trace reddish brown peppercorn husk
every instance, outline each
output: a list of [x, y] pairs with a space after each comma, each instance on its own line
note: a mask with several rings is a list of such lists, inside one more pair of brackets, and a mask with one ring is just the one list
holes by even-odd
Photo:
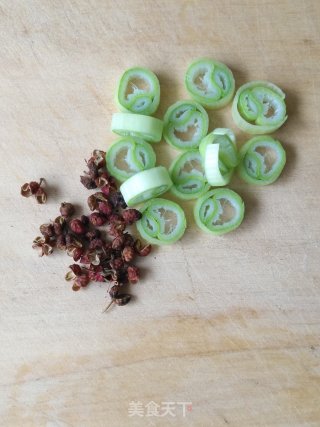
[[122, 217], [117, 213], [113, 213], [108, 219], [110, 223], [120, 223], [120, 222], [125, 224], [125, 223]]
[[[80, 249], [82, 249], [82, 243], [69, 234], [67, 234], [66, 237], [67, 254], [70, 256], [74, 257], [74, 252], [76, 256], [76, 258], [79, 253], [80, 252], [75, 250]], [[69, 243], [70, 242], [72, 243]]]
[[122, 235], [122, 234], [126, 227], [125, 221], [124, 220], [120, 215], [116, 214], [112, 214], [108, 219], [109, 219], [109, 223], [110, 225], [109, 230], [109, 234], [113, 236], [115, 236]]
[[57, 236], [61, 235], [63, 232], [63, 228], [62, 228], [61, 224], [57, 223], [53, 223], [53, 225], [54, 231]]
[[66, 250], [66, 240], [64, 235], [61, 234], [57, 236], [56, 241], [56, 247], [61, 250]]
[[75, 248], [72, 253], [73, 258], [76, 262], [80, 260], [81, 256], [82, 256], [84, 251], [83, 248]]
[[93, 189], [97, 188], [96, 184], [95, 184], [94, 180], [91, 179], [91, 177], [86, 175], [87, 176], [80, 176], [80, 181], [84, 186], [85, 188], [89, 189]]
[[80, 219], [74, 219], [69, 222], [69, 227], [73, 233], [81, 235], [81, 234], [85, 234], [87, 230], [86, 231], [86, 227]]
[[89, 249], [93, 249], [102, 248], [104, 245], [105, 244], [103, 240], [99, 238], [95, 238], [91, 240], [89, 244]]
[[115, 298], [118, 294], [120, 289], [120, 286], [119, 285], [115, 285], [111, 287], [109, 291], [109, 294], [111, 298]]
[[128, 266], [127, 272], [128, 276], [128, 279], [130, 283], [134, 283], [133, 284], [138, 282], [140, 278], [140, 271], [138, 267], [137, 266], [131, 265], [132, 266]]
[[53, 224], [54, 230], [56, 235], [58, 235], [62, 234], [66, 226], [66, 219], [62, 216], [60, 216], [55, 219]]
[[108, 185], [104, 185], [106, 186], [101, 187], [101, 191], [105, 196], [109, 196], [112, 190], [110, 186]]
[[30, 183], [26, 183], [21, 186], [20, 194], [24, 197], [29, 197], [33, 194], [32, 193], [30, 186]]
[[72, 272], [74, 271], [68, 271], [65, 276], [65, 280], [68, 281], [74, 280], [76, 277], [76, 275]]
[[96, 266], [92, 265], [91, 264], [88, 271], [88, 275], [90, 279], [91, 280], [97, 282], [104, 282], [106, 281], [105, 274], [101, 265]]
[[39, 229], [40, 229], [41, 234], [48, 237], [53, 237], [55, 235], [54, 228], [52, 224], [42, 224]]
[[89, 163], [88, 161], [88, 175], [89, 175], [91, 179], [95, 181], [96, 179], [99, 175], [98, 168], [94, 163]]
[[62, 202], [64, 203], [61, 203], [60, 207], [59, 211], [60, 209], [61, 216], [66, 217], [64, 218], [68, 218], [70, 217], [74, 214], [75, 210], [73, 204], [66, 202]]
[[135, 253], [134, 248], [130, 246], [125, 246], [122, 252], [122, 257], [125, 262], [130, 262], [134, 259]]
[[147, 256], [150, 254], [152, 248], [151, 244], [148, 244], [143, 246], [140, 240], [138, 239], [137, 239], [134, 244], [134, 248], [137, 254], [142, 257]]
[[35, 196], [36, 199], [39, 204], [45, 204], [47, 200], [47, 195], [45, 191], [41, 188], [39, 188], [36, 193]]
[[89, 217], [85, 215], [82, 215], [80, 218], [80, 220], [84, 226], [87, 226], [89, 223]]
[[57, 223], [59, 223], [63, 228], [66, 224], [66, 218], [62, 216], [59, 216], [55, 218], [54, 222]]
[[88, 275], [86, 274], [82, 274], [78, 276], [77, 276], [74, 283], [79, 286], [82, 287], [86, 287], [89, 283], [90, 280]]
[[106, 152], [101, 150], [96, 150], [98, 149], [94, 150], [91, 157], [88, 162], [89, 163], [93, 163], [99, 168], [97, 169], [104, 168], [106, 165], [106, 159], [105, 161]]
[[49, 244], [49, 238], [44, 236], [42, 237], [39, 236], [35, 238], [33, 242], [32, 248], [37, 249], [38, 249], [39, 253], [40, 258], [41, 257], [45, 255], [46, 256], [50, 255], [53, 251], [53, 247]]
[[65, 236], [66, 243], [67, 247], [73, 244], [74, 240], [74, 236], [72, 234], [68, 233]]
[[119, 250], [121, 250], [122, 249], [124, 245], [125, 237], [122, 235], [115, 237], [112, 242], [112, 249]]
[[114, 177], [110, 176], [106, 173], [101, 173], [99, 177], [95, 180], [97, 187], [101, 187], [102, 192], [104, 192], [105, 194], [106, 188], [108, 188], [108, 195], [112, 192], [117, 190], [117, 186]]
[[92, 211], [96, 210], [98, 205], [98, 201], [95, 196], [94, 194], [88, 197], [87, 202], [89, 209]]
[[109, 201], [110, 201], [114, 208], [126, 208], [127, 206], [122, 195], [120, 191], [116, 191], [116, 192], [111, 193], [109, 197]]
[[120, 258], [116, 258], [110, 262], [111, 267], [115, 270], [119, 270], [123, 267], [124, 263], [122, 259], [122, 258], [118, 257]]
[[117, 236], [122, 235], [122, 234], [125, 229], [125, 224], [123, 223], [112, 223], [109, 228], [109, 234], [116, 237]]
[[109, 175], [105, 172], [102, 172], [95, 180], [95, 184], [96, 182], [97, 187], [102, 187], [106, 185], [110, 185]]
[[124, 246], [132, 246], [133, 248], [135, 241], [132, 235], [128, 233], [124, 233]]
[[80, 276], [82, 274], [82, 270], [80, 266], [81, 265], [75, 264], [70, 265], [69, 267], [74, 274], [76, 276]]
[[131, 299], [131, 295], [129, 294], [118, 294], [114, 301], [117, 305], [121, 306], [125, 305], [129, 303]]
[[102, 235], [101, 234], [100, 230], [96, 229], [91, 231], [90, 231], [86, 233], [86, 236], [89, 240], [90, 241], [94, 239], [98, 238]]
[[142, 215], [141, 212], [135, 209], [127, 209], [122, 212], [122, 216], [124, 220], [127, 225], [131, 225], [137, 221], [141, 219]]
[[108, 242], [108, 244], [105, 244], [103, 248], [104, 258], [110, 260], [112, 257], [113, 251], [111, 247]]
[[101, 201], [104, 202], [108, 201], [108, 197], [102, 192], [96, 192], [95, 194], [94, 192], [94, 197], [95, 197], [97, 201]]
[[107, 219], [104, 215], [100, 213], [95, 212], [90, 215], [89, 219], [92, 225], [99, 227], [105, 224], [107, 220]]
[[30, 188], [31, 192], [31, 194], [35, 195], [41, 186], [41, 185], [44, 180], [44, 178], [41, 178], [39, 182], [40, 183], [36, 182], [33, 181], [29, 183]]
[[91, 264], [97, 266], [95, 265], [99, 265], [101, 260], [100, 259], [102, 254], [99, 254], [98, 251], [94, 250], [88, 250], [87, 252], [83, 254], [80, 259], [80, 263], [83, 264], [89, 265]]
[[32, 181], [28, 183], [26, 183], [21, 186], [21, 190], [20, 192], [23, 197], [30, 197], [31, 195], [35, 195], [39, 189], [41, 185], [44, 180], [44, 178], [41, 178], [39, 182]]
[[110, 216], [112, 214], [113, 208], [110, 202], [106, 201], [104, 202], [98, 202], [98, 206], [97, 208], [99, 212], [107, 216]]

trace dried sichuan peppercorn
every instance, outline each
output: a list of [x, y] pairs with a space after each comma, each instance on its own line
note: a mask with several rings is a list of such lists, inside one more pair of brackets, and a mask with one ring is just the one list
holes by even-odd
[[140, 271], [138, 267], [133, 265], [129, 265], [127, 270], [128, 278], [129, 282], [134, 284], [138, 282], [140, 278]]
[[85, 226], [81, 220], [82, 219], [74, 219], [70, 221], [69, 226], [69, 227], [73, 233], [81, 235], [86, 233], [87, 229], [86, 224]]
[[135, 253], [135, 252], [134, 248], [130, 246], [126, 246], [122, 251], [122, 257], [125, 262], [130, 262], [134, 259]]
[[99, 227], [105, 224], [107, 220], [106, 216], [100, 213], [96, 212], [95, 212], [90, 215], [89, 219], [92, 225]]
[[[140, 212], [135, 209], [124, 209], [127, 207], [113, 177], [109, 175], [105, 168], [105, 152], [95, 149], [87, 163], [88, 170], [81, 178], [81, 182], [90, 189], [101, 187], [99, 191], [88, 197], [88, 206], [92, 212], [89, 216], [83, 215], [79, 218], [72, 218], [75, 210], [73, 204], [66, 202], [60, 204], [60, 215], [52, 223], [44, 224], [39, 228], [44, 237], [37, 237], [33, 243], [33, 247], [39, 249], [40, 256], [52, 253], [54, 246], [67, 252], [78, 264], [72, 264], [65, 280], [73, 280], [72, 289], [76, 291], [88, 285], [90, 281], [99, 282], [108, 282], [112, 283], [109, 294], [112, 299], [110, 304], [126, 305], [132, 297], [128, 294], [120, 293], [120, 287], [131, 283], [135, 283], [139, 280], [140, 274], [139, 268], [130, 264], [136, 255], [145, 256], [150, 252], [151, 246], [149, 245], [142, 247], [141, 243], [125, 230], [127, 226], [132, 224], [141, 218]], [[24, 185], [21, 191], [26, 195], [33, 195], [40, 199], [44, 197], [42, 192], [41, 183], [32, 182]], [[95, 228], [102, 226], [108, 222], [107, 235], [114, 237], [111, 242], [105, 238], [105, 232]]]
[[68, 218], [72, 216], [74, 214], [75, 210], [73, 204], [66, 202], [62, 202], [60, 206], [60, 210], [59, 208], [62, 217]]
[[23, 184], [21, 187], [20, 194], [24, 197], [29, 197], [33, 195], [39, 204], [43, 204], [46, 203], [47, 199], [47, 195], [45, 191], [41, 186], [44, 181], [44, 178], [41, 178], [39, 182], [32, 181], [28, 183]]
[[45, 236], [49, 237], [53, 237], [55, 234], [54, 228], [52, 224], [42, 224], [39, 228], [42, 235]]
[[122, 212], [122, 216], [124, 220], [127, 225], [131, 225], [137, 221], [141, 219], [142, 215], [140, 211], [136, 209], [127, 209]]

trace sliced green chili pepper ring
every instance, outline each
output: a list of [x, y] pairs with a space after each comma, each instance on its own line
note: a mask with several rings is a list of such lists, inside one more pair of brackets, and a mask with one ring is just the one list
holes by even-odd
[[234, 133], [230, 129], [222, 128], [218, 128], [203, 139], [199, 147], [199, 150], [201, 154], [206, 177], [209, 184], [213, 186], [222, 186], [226, 185], [230, 182], [233, 172], [233, 168], [238, 164], [239, 160], [236, 146]]
[[198, 150], [191, 150], [181, 154], [178, 158], [174, 160], [169, 169], [170, 176], [173, 183], [170, 191], [178, 197], [185, 200], [197, 198], [206, 192], [210, 187], [206, 180], [203, 169], [201, 156]]
[[241, 93], [239, 97], [239, 101], [238, 105], [239, 111], [243, 118], [249, 121], [255, 121], [261, 114], [263, 110], [260, 101], [259, 103], [248, 88]]
[[194, 215], [197, 225], [206, 232], [216, 235], [221, 235], [229, 232], [240, 226], [244, 216], [244, 204], [242, 198], [235, 192], [229, 189], [215, 189], [209, 191], [197, 200], [194, 209]]
[[236, 148], [236, 138], [234, 133], [231, 129], [227, 128], [216, 128], [209, 134], [212, 134], [216, 136], [227, 136], [234, 145]]
[[163, 127], [163, 122], [156, 118], [148, 116], [128, 113], [116, 113], [112, 115], [111, 130], [115, 133], [122, 136], [129, 136], [137, 138], [140, 138], [149, 142], [158, 142], [161, 140]]
[[206, 148], [204, 160], [204, 167], [205, 173], [208, 183], [212, 186], [222, 186], [226, 185], [230, 182], [233, 173], [233, 169], [229, 169], [219, 160], [219, 156], [220, 144], [209, 144]]
[[263, 159], [259, 158], [257, 154], [247, 153], [244, 157], [243, 159], [244, 165], [243, 165], [246, 170], [246, 172], [251, 178], [256, 179], [260, 177], [261, 175], [261, 168], [263, 165]]
[[141, 219], [141, 224], [143, 228], [143, 229], [148, 230], [148, 235], [152, 238], [156, 238], [160, 232], [160, 225], [158, 219], [154, 217], [147, 211], [145, 211]]
[[229, 96], [228, 95], [232, 89], [234, 92], [234, 87], [232, 88], [232, 82], [233, 76], [230, 70], [224, 65], [222, 66], [224, 67], [219, 67], [217, 64], [214, 68], [213, 75], [214, 82], [220, 87], [222, 95], [221, 97]]
[[265, 81], [253, 81], [241, 86], [237, 91], [232, 106], [232, 117], [237, 126], [242, 130], [251, 134], [264, 134], [273, 132], [282, 126], [283, 123], [287, 120], [285, 100], [285, 94], [281, 89], [272, 83]]
[[[156, 199], [149, 200], [140, 210], [142, 214], [142, 218], [136, 223], [139, 233], [144, 239], [153, 244], [161, 245], [174, 243], [182, 237], [186, 228], [186, 219], [185, 214], [181, 207], [177, 203], [161, 198], [154, 198]], [[158, 224], [159, 228], [154, 224]]]
[[187, 70], [185, 78], [185, 86], [191, 97], [204, 106], [214, 109], [222, 108], [230, 102], [233, 96], [235, 88], [235, 83], [233, 75], [230, 69], [225, 65], [217, 61], [209, 59], [199, 59], [190, 65]]
[[157, 110], [160, 100], [160, 87], [158, 79], [154, 73], [149, 69], [138, 67], [134, 67], [125, 71], [119, 82], [117, 90], [117, 102], [122, 111], [140, 114], [151, 115]]
[[121, 182], [129, 178], [136, 173], [154, 167], [156, 160], [156, 155], [151, 145], [141, 139], [127, 137], [119, 140], [113, 143], [107, 152], [106, 157], [106, 161], [108, 172]]
[[237, 150], [235, 144], [225, 135], [221, 135], [216, 138], [215, 141], [216, 144], [219, 144], [219, 158], [227, 168], [233, 168], [238, 165], [239, 160]]
[[172, 185], [172, 182], [167, 170], [163, 166], [159, 166], [138, 173], [132, 176], [123, 183], [120, 187], [120, 191], [122, 194], [124, 199], [128, 206], [132, 206], [153, 198], [169, 190]]
[[267, 88], [261, 87], [254, 87], [251, 92], [254, 98], [260, 102], [261, 107], [261, 111], [256, 120], [256, 124], [261, 125], [266, 125], [281, 122], [284, 118], [286, 114], [286, 106], [281, 96], [278, 95], [273, 91]]
[[216, 200], [212, 198], [207, 198], [202, 204], [199, 211], [199, 215], [201, 219], [204, 224], [209, 221], [213, 219], [213, 218], [217, 213], [219, 209], [219, 206]]
[[168, 109], [164, 117], [164, 130], [163, 132], [166, 142], [177, 149], [182, 150], [197, 148], [203, 137], [207, 134], [209, 121], [207, 112], [204, 109], [200, 104], [193, 101], [178, 101]]
[[156, 155], [151, 145], [145, 141], [136, 139], [137, 143], [133, 149], [129, 151], [128, 156], [130, 161], [139, 168], [139, 171], [145, 170], [154, 167], [156, 162]]
[[280, 175], [286, 163], [286, 153], [279, 141], [267, 135], [262, 135], [252, 138], [246, 142], [239, 152], [240, 158], [240, 163], [238, 167], [238, 172], [241, 178], [247, 183], [259, 185], [267, 185], [276, 181]]

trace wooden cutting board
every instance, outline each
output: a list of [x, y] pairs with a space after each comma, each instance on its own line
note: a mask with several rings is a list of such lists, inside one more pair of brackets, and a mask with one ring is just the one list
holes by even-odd
[[[171, 1], [3, 0], [0, 7], [1, 39], [0, 83], [1, 109], [1, 289], [0, 426], [118, 427], [133, 426], [253, 426], [320, 426], [320, 361], [319, 195], [320, 3], [315, 0], [223, 1]], [[154, 250], [152, 256], [140, 262], [144, 278], [132, 290], [134, 301], [125, 307], [117, 307], [102, 315], [101, 310], [108, 301], [105, 285], [94, 284], [75, 294], [63, 277], [71, 260], [64, 254], [55, 254], [49, 258], [38, 258], [30, 246], [40, 224], [55, 218], [61, 200], [76, 203], [79, 214], [85, 211], [87, 192], [78, 181], [85, 166], [84, 160], [94, 148], [106, 149], [116, 139], [109, 129], [112, 114], [117, 110], [113, 98], [117, 79], [126, 68], [135, 65], [150, 67], [159, 77], [162, 94], [157, 117], [161, 118], [170, 104], [188, 96], [182, 84], [186, 68], [191, 61], [202, 56], [209, 56], [229, 65], [234, 72], [237, 86], [254, 79], [267, 79], [279, 85], [287, 93], [288, 121], [276, 134], [287, 150], [287, 167], [275, 185], [263, 188], [246, 185], [235, 177], [230, 185], [244, 198], [247, 212], [244, 223], [237, 231], [223, 237], [211, 237], [197, 229], [192, 218], [192, 202], [183, 204], [187, 213], [189, 226], [184, 238], [175, 245]], [[48, 203], [42, 206], [19, 196], [20, 184], [43, 176], [47, 179]], [[235, 131], [240, 145], [250, 137], [236, 129], [229, 108], [210, 113], [210, 128], [229, 126]], [[159, 164], [168, 165], [177, 154], [163, 142], [155, 147]], [[163, 416], [155, 416], [159, 406]]]

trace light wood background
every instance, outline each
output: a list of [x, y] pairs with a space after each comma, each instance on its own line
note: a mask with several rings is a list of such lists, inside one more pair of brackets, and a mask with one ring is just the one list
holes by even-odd
[[[319, 41], [320, 4], [317, 0], [205, 1], [1, 0], [0, 5], [1, 50], [0, 73], [1, 214], [0, 375], [0, 426], [88, 427], [163, 426], [320, 426], [320, 347], [319, 188], [320, 184], [319, 149], [320, 50]], [[140, 263], [144, 278], [132, 290], [136, 299], [127, 307], [116, 307], [104, 316], [100, 312], [106, 301], [106, 286], [95, 284], [75, 294], [63, 277], [71, 260], [63, 253], [40, 259], [30, 246], [40, 224], [54, 218], [60, 201], [71, 201], [84, 211], [88, 192], [78, 183], [84, 160], [94, 148], [106, 149], [116, 137], [109, 131], [111, 116], [116, 110], [113, 97], [117, 79], [126, 68], [135, 65], [150, 67], [160, 78], [162, 95], [157, 117], [161, 117], [172, 102], [188, 97], [183, 85], [184, 72], [191, 61], [200, 56], [209, 56], [229, 65], [234, 72], [237, 86], [252, 79], [267, 79], [279, 85], [286, 92], [289, 120], [276, 134], [287, 150], [287, 165], [279, 181], [266, 189], [249, 186], [234, 178], [231, 185], [245, 200], [247, 212], [243, 225], [235, 232], [220, 238], [208, 236], [197, 229], [192, 218], [192, 203], [184, 204], [190, 225], [183, 239], [175, 245], [154, 250], [153, 255]], [[176, 417], [129, 417], [128, 408], [131, 401], [150, 403], [190, 401], [193, 407], [184, 418], [177, 408]], [[19, 196], [20, 184], [41, 177], [48, 179], [49, 202], [43, 206]], [[229, 108], [210, 114], [210, 128], [228, 126], [235, 130], [240, 144], [249, 137], [236, 129]], [[163, 142], [156, 147], [159, 163], [168, 165], [176, 154]]]

